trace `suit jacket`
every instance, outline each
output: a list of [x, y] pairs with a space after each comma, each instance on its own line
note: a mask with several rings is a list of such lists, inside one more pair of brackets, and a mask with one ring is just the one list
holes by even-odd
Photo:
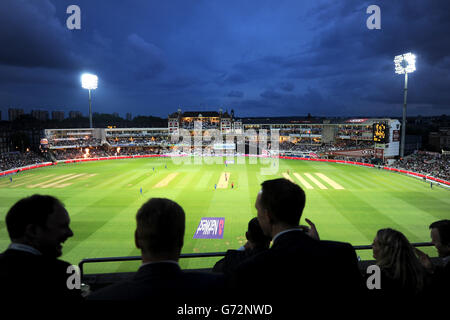
[[185, 301], [202, 297], [213, 298], [222, 293], [224, 286], [224, 280], [223, 276], [199, 272], [192, 272], [182, 271], [177, 264], [168, 262], [161, 262], [159, 263], [153, 263], [141, 266], [132, 279], [123, 281], [94, 292], [87, 297], [88, 301], [101, 300], [114, 301], [112, 300], [130, 301], [145, 300], [149, 303], [153, 302], [158, 303], [163, 302], [168, 298], [170, 302]]
[[82, 301], [81, 291], [76, 289], [70, 290], [67, 285], [68, 278], [71, 274], [66, 273], [70, 264], [64, 261], [39, 255], [35, 255], [27, 252], [12, 249], [8, 249], [0, 255], [0, 293], [2, 299], [28, 302], [43, 301], [55, 301], [76, 302]]
[[249, 250], [228, 250], [224, 258], [220, 260], [215, 264], [213, 268], [213, 272], [229, 274], [234, 272], [239, 265], [251, 257], [260, 253], [267, 250], [266, 248], [256, 248]]
[[439, 266], [435, 267], [435, 271], [433, 275], [432, 276], [432, 287], [434, 292], [433, 293], [436, 298], [446, 297], [448, 295], [448, 291], [450, 287], [450, 262], [447, 262], [447, 263], [441, 266]]
[[331, 241], [320, 241], [316, 240], [299, 230], [284, 233], [277, 237], [270, 249], [251, 258], [240, 265], [231, 279], [231, 285], [238, 288], [247, 295], [265, 297], [270, 296], [287, 301], [297, 301], [306, 297], [313, 299], [318, 296], [331, 298], [349, 296], [353, 297], [363, 292], [364, 286], [363, 279], [358, 267], [357, 255], [351, 244]]

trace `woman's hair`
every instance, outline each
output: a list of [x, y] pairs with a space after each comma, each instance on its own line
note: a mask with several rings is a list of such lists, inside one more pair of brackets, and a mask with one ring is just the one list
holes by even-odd
[[381, 269], [391, 278], [398, 281], [403, 288], [413, 289], [417, 293], [421, 291], [425, 284], [425, 271], [415, 254], [413, 247], [405, 236], [401, 232], [388, 228], [384, 229], [380, 229], [377, 233], [377, 240], [379, 247], [379, 252], [377, 255], [377, 263]]

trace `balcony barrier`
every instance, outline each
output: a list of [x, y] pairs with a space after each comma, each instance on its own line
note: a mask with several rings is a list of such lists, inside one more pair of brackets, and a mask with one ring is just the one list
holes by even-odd
[[[81, 278], [83, 278], [85, 264], [92, 263], [117, 262], [132, 261], [136, 261], [141, 260], [141, 256], [128, 256], [124, 257], [116, 257], [94, 258], [89, 258], [81, 260], [78, 266], [80, 270]], [[181, 254], [180, 257], [181, 259], [190, 258], [202, 258], [217, 257], [221, 257], [225, 256], [226, 252], [212, 252], [210, 253], [189, 253]], [[358, 246], [353, 246], [356, 251], [361, 250], [368, 250], [372, 249], [372, 245], [360, 245]], [[423, 242], [421, 243], [411, 243], [415, 247], [426, 247], [433, 246], [433, 244], [428, 242]]]

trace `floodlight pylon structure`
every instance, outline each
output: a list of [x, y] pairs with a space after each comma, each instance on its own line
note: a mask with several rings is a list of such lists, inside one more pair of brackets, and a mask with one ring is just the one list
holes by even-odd
[[406, 117], [407, 97], [407, 93], [408, 73], [412, 73], [416, 70], [415, 63], [416, 57], [411, 53], [404, 54], [395, 56], [394, 60], [395, 66], [395, 73], [400, 74], [405, 74], [404, 89], [404, 98], [402, 120], [401, 140], [400, 153], [400, 157], [404, 157], [405, 142], [406, 126]]
[[89, 95], [89, 114], [90, 128], [93, 128], [92, 116], [91, 97], [91, 90], [93, 90], [97, 89], [98, 85], [98, 77], [95, 75], [87, 73], [86, 73], [81, 76], [82, 87], [85, 89], [88, 89]]

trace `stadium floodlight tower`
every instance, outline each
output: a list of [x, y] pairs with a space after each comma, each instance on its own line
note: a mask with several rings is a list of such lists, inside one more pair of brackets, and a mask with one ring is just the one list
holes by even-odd
[[84, 73], [81, 77], [81, 81], [83, 89], [88, 89], [89, 93], [89, 112], [90, 128], [93, 128], [92, 118], [91, 97], [91, 90], [93, 90], [97, 89], [98, 85], [98, 77], [95, 75], [87, 73]]
[[402, 120], [401, 141], [400, 153], [400, 157], [404, 157], [405, 138], [406, 126], [406, 115], [407, 95], [407, 91], [408, 73], [413, 73], [416, 69], [415, 65], [416, 57], [411, 53], [404, 54], [395, 56], [394, 60], [395, 66], [395, 72], [398, 74], [405, 74], [404, 91], [404, 99]]

